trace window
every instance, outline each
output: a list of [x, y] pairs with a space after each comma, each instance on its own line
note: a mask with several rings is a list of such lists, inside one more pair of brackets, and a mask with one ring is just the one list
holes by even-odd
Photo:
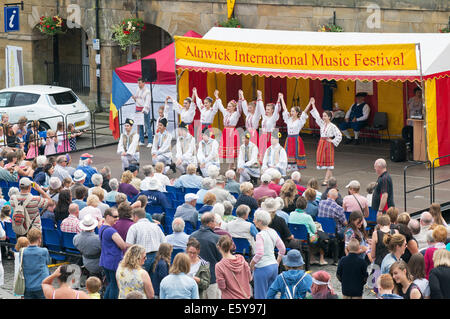
[[16, 93], [13, 101], [11, 106], [21, 106], [32, 105], [36, 103], [39, 100], [40, 96], [39, 94], [23, 93]]
[[62, 93], [50, 94], [49, 96], [51, 103], [55, 105], [59, 105], [72, 104], [77, 102], [77, 98], [73, 92], [71, 91], [67, 91]]
[[4, 93], [0, 93], [0, 107], [8, 107], [10, 105], [12, 98], [14, 94], [14, 92], [2, 92]]

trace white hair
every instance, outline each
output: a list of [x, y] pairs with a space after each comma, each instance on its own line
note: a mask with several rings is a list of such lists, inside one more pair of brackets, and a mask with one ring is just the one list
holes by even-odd
[[100, 174], [96, 173], [92, 175], [91, 180], [92, 184], [95, 186], [102, 186], [103, 180], [103, 176]]
[[294, 171], [291, 175], [291, 179], [295, 181], [300, 181], [301, 177], [301, 173], [297, 171]]
[[376, 160], [374, 165], [380, 168], [386, 168], [387, 166], [387, 165], [386, 161], [382, 158]]
[[116, 191], [117, 191], [119, 187], [119, 183], [117, 179], [116, 178], [112, 178], [109, 182], [109, 187], [110, 185], [111, 190]]
[[216, 213], [214, 216], [215, 217], [214, 220], [216, 224], [220, 227], [220, 225], [221, 225], [223, 221], [221, 216], [220, 215]]
[[172, 228], [174, 232], [178, 233], [183, 232], [185, 227], [185, 223], [183, 219], [179, 217], [178, 217], [174, 219], [172, 223]]
[[282, 176], [278, 169], [271, 168], [267, 170], [266, 169], [265, 174], [271, 175], [270, 176], [272, 181], [276, 179], [281, 179]]
[[8, 192], [8, 196], [10, 197], [14, 195], [18, 195], [20, 192], [18, 188], [16, 187], [11, 187]]
[[259, 221], [263, 226], [267, 226], [271, 223], [272, 219], [270, 213], [264, 210], [260, 209], [258, 209], [254, 214], [254, 222]]
[[47, 163], [48, 161], [46, 156], [45, 155], [41, 155], [37, 157], [36, 160], [37, 167], [44, 167]]
[[227, 172], [226, 170], [225, 177], [228, 179], [234, 179], [236, 175], [236, 174], [234, 170], [228, 170]]
[[214, 179], [218, 177], [220, 173], [220, 169], [216, 166], [214, 165], [210, 165], [207, 170], [207, 173], [210, 178]]
[[224, 213], [225, 209], [223, 204], [221, 203], [216, 203], [213, 207], [211, 211], [211, 213], [216, 214], [217, 214], [222, 217], [224, 216]]
[[202, 184], [202, 188], [207, 190], [212, 189], [215, 185], [215, 180], [209, 177], [207, 177], [203, 179]]

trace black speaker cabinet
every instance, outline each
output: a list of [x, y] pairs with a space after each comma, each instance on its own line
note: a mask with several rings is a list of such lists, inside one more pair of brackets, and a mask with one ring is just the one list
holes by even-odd
[[402, 162], [406, 161], [407, 157], [407, 152], [406, 141], [403, 139], [397, 139], [392, 141], [391, 140], [390, 157], [391, 161], [396, 162]]
[[157, 80], [157, 69], [156, 60], [154, 59], [143, 59], [141, 60], [142, 78], [143, 78], [145, 82], [156, 82]]

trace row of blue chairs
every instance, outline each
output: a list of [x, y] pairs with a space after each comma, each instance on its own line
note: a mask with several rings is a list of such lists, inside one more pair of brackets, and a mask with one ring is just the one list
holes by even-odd
[[[19, 188], [19, 182], [9, 182], [2, 180], [0, 182], [0, 186], [2, 193], [3, 197], [7, 202], [10, 199], [8, 193], [10, 188], [13, 187]], [[31, 190], [31, 194], [36, 195], [36, 196], [40, 194], [33, 188]]]

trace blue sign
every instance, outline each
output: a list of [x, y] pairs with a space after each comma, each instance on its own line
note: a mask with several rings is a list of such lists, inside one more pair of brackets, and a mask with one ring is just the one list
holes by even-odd
[[20, 10], [19, 6], [12, 6], [8, 7], [5, 7], [4, 10], [5, 28], [5, 32], [9, 32], [18, 31], [20, 30], [20, 23], [19, 16]]

